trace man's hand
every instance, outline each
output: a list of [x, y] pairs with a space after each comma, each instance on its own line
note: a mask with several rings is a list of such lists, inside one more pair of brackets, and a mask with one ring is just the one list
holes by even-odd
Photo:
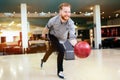
[[46, 35], [48, 32], [48, 28], [45, 27], [42, 32], [42, 36], [41, 34], [42, 39], [46, 40]]
[[40, 36], [44, 39], [47, 37], [45, 36], [47, 35], [43, 34]]
[[73, 47], [74, 46], [77, 44], [77, 40], [75, 39], [71, 39], [73, 40], [69, 40]]

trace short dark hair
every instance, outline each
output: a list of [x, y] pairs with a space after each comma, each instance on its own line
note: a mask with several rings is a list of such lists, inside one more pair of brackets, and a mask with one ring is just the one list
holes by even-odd
[[68, 3], [64, 2], [65, 3], [61, 3], [59, 6], [59, 10], [60, 10], [64, 7], [70, 7], [71, 9], [71, 5]]

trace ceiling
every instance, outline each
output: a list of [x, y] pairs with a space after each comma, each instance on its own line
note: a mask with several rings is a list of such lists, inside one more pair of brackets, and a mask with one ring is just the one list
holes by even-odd
[[[18, 30], [21, 28], [19, 27], [20, 21], [20, 17], [15, 18], [13, 17], [1, 17], [1, 13], [14, 13], [15, 11], [16, 15], [20, 13], [20, 5], [21, 3], [25, 3], [27, 4], [27, 8], [28, 12], [33, 13], [37, 12], [38, 13], [44, 12], [46, 13], [50, 12], [51, 13], [58, 12], [58, 5], [63, 2], [67, 2], [71, 4], [72, 8], [72, 13], [77, 12], [75, 13], [79, 13], [79, 14], [76, 15], [80, 15], [82, 14], [81, 13], [85, 14], [84, 13], [88, 12], [88, 13], [93, 11], [89, 9], [95, 5], [100, 5], [102, 16], [102, 17], [110, 19], [109, 18], [109, 16], [114, 17], [116, 17], [116, 13], [119, 18], [120, 16], [120, 0], [0, 0], [0, 29], [15, 30], [13, 29]], [[36, 18], [38, 19], [34, 18], [36, 19], [29, 19], [30, 25], [33, 29], [36, 25], [37, 27], [41, 26], [45, 26], [48, 20], [48, 18], [43, 19], [42, 17], [42, 19]], [[84, 20], [81, 20], [82, 18], [83, 17], [79, 16], [80, 19], [75, 19], [77, 20], [76, 23], [78, 20], [78, 23], [83, 24], [84, 22]], [[78, 12], [82, 12], [80, 13]]]
[[20, 5], [21, 3], [25, 3], [27, 4], [27, 8], [30, 13], [37, 12], [58, 12], [58, 5], [63, 2], [69, 2], [72, 6], [72, 12], [80, 12], [84, 13], [87, 12], [91, 12], [90, 7], [92, 7], [97, 4], [100, 5], [101, 9], [102, 10], [100, 11], [105, 13], [101, 16], [105, 17], [114, 16], [117, 14], [115, 13], [120, 14], [120, 0], [0, 0], [0, 13], [9, 12], [14, 12], [19, 13], [20, 11]]

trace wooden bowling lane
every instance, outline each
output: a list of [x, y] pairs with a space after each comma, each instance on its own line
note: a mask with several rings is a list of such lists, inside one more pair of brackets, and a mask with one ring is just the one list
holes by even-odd
[[[65, 80], [119, 80], [120, 78], [120, 49], [99, 49], [97, 50], [92, 50], [90, 56], [87, 58], [77, 58], [77, 56], [75, 60], [64, 60], [64, 70]], [[44, 63], [42, 70], [40, 67], [40, 61], [44, 54], [45, 53], [38, 53], [34, 54], [30, 54], [14, 55], [10, 55], [0, 56], [0, 80], [62, 80], [58, 78], [56, 74], [56, 61], [57, 57], [55, 53], [53, 53], [45, 64]]]

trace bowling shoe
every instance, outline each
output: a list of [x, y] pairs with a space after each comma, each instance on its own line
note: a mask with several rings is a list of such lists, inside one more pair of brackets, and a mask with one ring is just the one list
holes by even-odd
[[63, 71], [60, 71], [58, 74], [58, 76], [59, 78], [64, 79], [64, 76]]

